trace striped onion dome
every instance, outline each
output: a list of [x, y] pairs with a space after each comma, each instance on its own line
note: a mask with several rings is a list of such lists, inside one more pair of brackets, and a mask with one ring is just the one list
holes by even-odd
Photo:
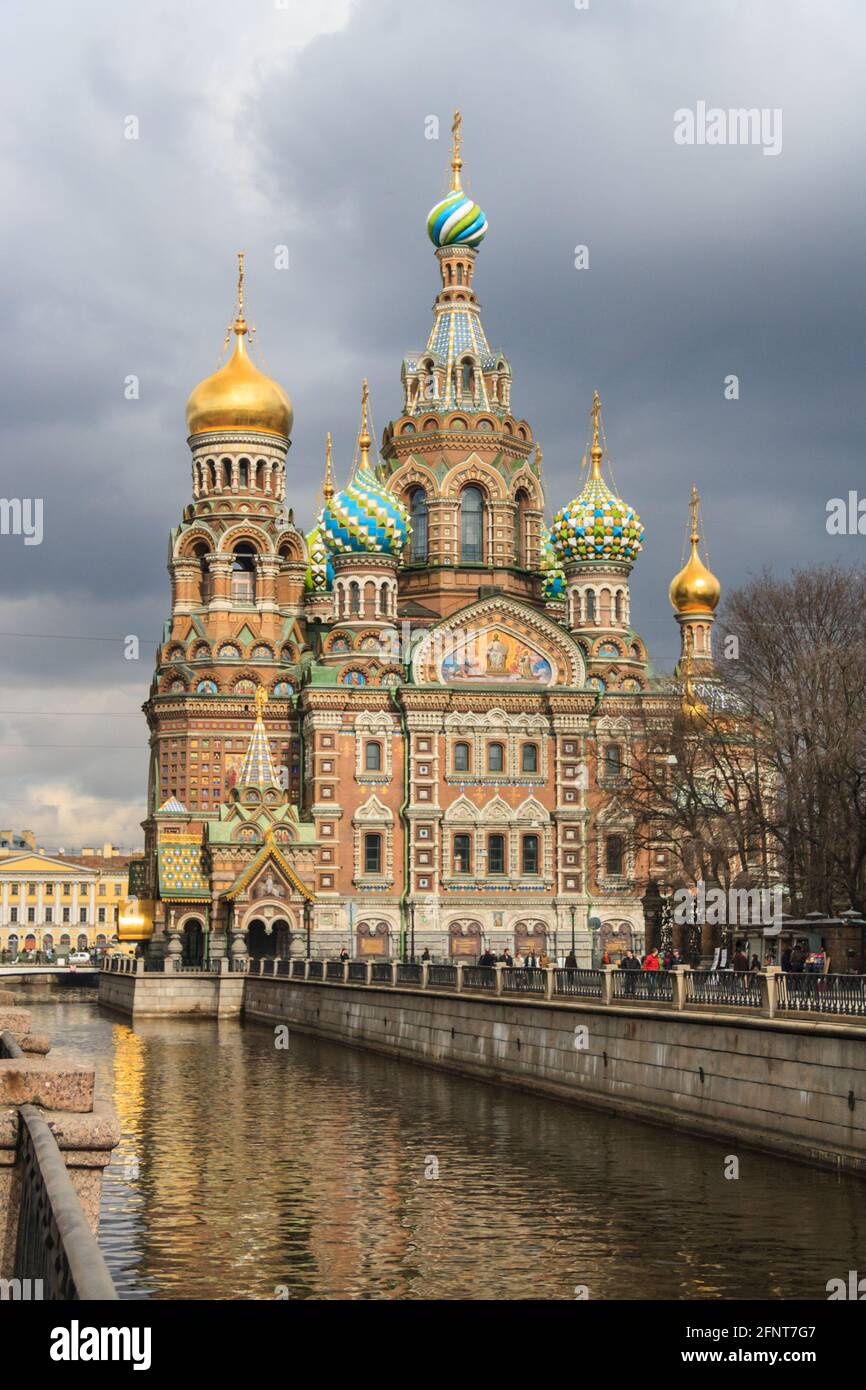
[[331, 554], [375, 552], [400, 556], [411, 531], [408, 511], [402, 503], [376, 476], [372, 469], [362, 461], [347, 486], [327, 501], [320, 514], [319, 527], [325, 545]]
[[306, 537], [308, 564], [305, 576], [305, 590], [309, 592], [327, 592], [332, 588], [334, 576], [329, 553], [319, 526], [316, 526]]
[[478, 247], [488, 229], [487, 219], [480, 206], [467, 197], [461, 188], [451, 191], [446, 198], [432, 208], [427, 219], [427, 229], [431, 242], [438, 247], [457, 245]]

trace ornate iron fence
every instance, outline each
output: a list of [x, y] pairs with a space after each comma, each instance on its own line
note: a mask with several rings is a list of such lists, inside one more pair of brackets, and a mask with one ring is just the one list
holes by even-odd
[[527, 993], [544, 995], [546, 986], [546, 971], [536, 968], [514, 967], [504, 969], [501, 973], [502, 993]]
[[374, 961], [372, 967], [372, 982], [384, 982], [391, 983], [392, 979], [392, 967], [390, 961]]
[[663, 971], [624, 970], [618, 969], [613, 974], [613, 999], [643, 1002], [668, 1002], [673, 1000], [673, 976], [671, 972]]
[[332, 981], [342, 982], [344, 977], [344, 964], [342, 960], [337, 961], [326, 961], [325, 978]]
[[363, 961], [350, 961], [348, 971], [348, 980], [355, 981], [366, 982], [367, 970], [367, 964]]
[[436, 986], [442, 988], [455, 988], [457, 983], [457, 966], [442, 964], [431, 964], [428, 968], [428, 986]]
[[495, 967], [485, 966], [467, 966], [463, 967], [463, 987], [468, 990], [495, 991], [496, 987], [496, 974]]
[[812, 974], [803, 972], [781, 974], [777, 977], [778, 995], [778, 1010], [785, 1012], [803, 1012], [828, 1013], [859, 1017], [866, 1016], [866, 977], [859, 975]]
[[718, 971], [699, 971], [686, 974], [686, 1004], [709, 1006], [717, 1005], [746, 1006], [760, 1009], [762, 1005], [762, 989], [760, 977], [750, 972]]
[[324, 979], [324, 964], [326, 963], [321, 960], [310, 960], [308, 963], [308, 979]]
[[601, 998], [603, 991], [603, 975], [602, 971], [574, 968], [554, 970], [554, 993], [561, 996], [591, 998]]

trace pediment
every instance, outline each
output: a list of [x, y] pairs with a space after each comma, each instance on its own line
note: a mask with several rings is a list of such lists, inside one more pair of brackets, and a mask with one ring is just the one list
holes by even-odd
[[562, 687], [583, 688], [586, 676], [584, 655], [574, 639], [536, 609], [504, 596], [496, 596], [473, 604], [433, 626], [419, 644], [413, 660], [413, 678], [416, 684], [454, 685], [468, 688], [491, 687], [508, 689]]

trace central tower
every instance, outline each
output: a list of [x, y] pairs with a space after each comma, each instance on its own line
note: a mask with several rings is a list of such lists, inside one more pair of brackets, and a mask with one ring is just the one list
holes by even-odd
[[427, 232], [436, 250], [442, 284], [434, 305], [434, 320], [425, 348], [407, 356], [402, 363], [403, 414], [387, 426], [381, 447], [388, 483], [410, 512], [412, 532], [400, 577], [401, 608], [407, 613], [441, 618], [494, 589], [542, 606], [541, 556], [544, 506], [537, 450], [528, 421], [514, 417], [511, 406], [512, 372], [504, 352], [489, 345], [473, 285], [478, 248], [489, 227], [484, 212], [462, 189], [461, 116], [456, 111], [452, 131], [451, 189], [427, 216]]

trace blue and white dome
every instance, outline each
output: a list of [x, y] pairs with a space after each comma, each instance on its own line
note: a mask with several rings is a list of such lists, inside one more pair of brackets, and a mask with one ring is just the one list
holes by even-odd
[[428, 215], [427, 224], [428, 235], [435, 246], [466, 245], [474, 248], [479, 245], [488, 229], [487, 219], [482, 209], [459, 188], [449, 193], [447, 197], [433, 207]]
[[408, 512], [403, 504], [376, 476], [370, 467], [362, 462], [346, 487], [335, 494], [323, 507], [319, 520], [319, 529], [325, 545], [331, 554], [364, 553], [374, 552], [400, 556], [411, 532]]

